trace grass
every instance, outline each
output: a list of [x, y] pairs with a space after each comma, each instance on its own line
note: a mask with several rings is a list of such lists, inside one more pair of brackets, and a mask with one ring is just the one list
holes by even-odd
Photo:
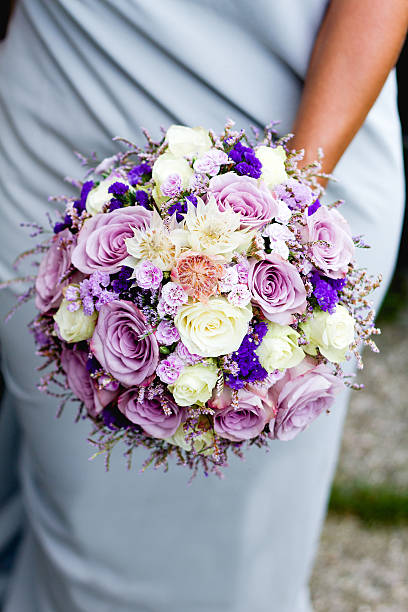
[[370, 485], [360, 482], [356, 482], [346, 485], [333, 483], [329, 505], [329, 512], [340, 515], [354, 515], [367, 525], [389, 524], [408, 524], [408, 490], [400, 490], [385, 484], [377, 485]]

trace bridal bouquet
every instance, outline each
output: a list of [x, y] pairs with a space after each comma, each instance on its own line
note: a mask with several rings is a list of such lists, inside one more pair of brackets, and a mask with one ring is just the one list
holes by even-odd
[[170, 455], [194, 470], [219, 471], [229, 452], [241, 455], [245, 445], [267, 446], [269, 440], [291, 440], [328, 408], [346, 383], [354, 387], [343, 372], [341, 364], [364, 343], [376, 348], [372, 340], [374, 315], [366, 296], [377, 284], [353, 264], [355, 246], [365, 246], [360, 237], [352, 237], [348, 223], [338, 210], [339, 202], [327, 206], [320, 202], [319, 162], [299, 170], [301, 154], [287, 150], [288, 137], [278, 139], [272, 125], [251, 135], [235, 130], [229, 121], [222, 134], [173, 124], [158, 143], [147, 134], [144, 148], [119, 138], [126, 150], [97, 164], [95, 158], [82, 161], [92, 166], [85, 182], [70, 181], [81, 190], [77, 198], [64, 198], [65, 210], [47, 242], [34, 251], [43, 253], [35, 281], [35, 300], [38, 314], [31, 325], [40, 355], [47, 358], [48, 371], [40, 386], [51, 393], [51, 384], [60, 384], [62, 402], [75, 397], [80, 403], [79, 415], [94, 421], [92, 440], [99, 452], [110, 453], [115, 444], [123, 440], [129, 461], [135, 447], [144, 446], [149, 452], [144, 465], [167, 466]]

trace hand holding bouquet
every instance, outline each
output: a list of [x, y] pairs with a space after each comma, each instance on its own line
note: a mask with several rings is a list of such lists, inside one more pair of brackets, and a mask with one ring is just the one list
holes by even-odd
[[31, 325], [39, 350], [51, 368], [41, 382], [46, 391], [55, 383], [63, 386], [62, 404], [73, 396], [81, 403], [79, 414], [94, 421], [93, 443], [108, 454], [116, 443], [123, 440], [129, 460], [134, 448], [141, 445], [151, 451], [144, 465], [166, 465], [171, 454], [194, 470], [215, 471], [226, 464], [228, 451], [240, 455], [245, 445], [266, 446], [269, 440], [291, 440], [331, 405], [347, 380], [340, 365], [354, 352], [360, 362], [358, 347], [363, 342], [376, 349], [372, 341], [374, 314], [366, 297], [376, 284], [353, 264], [355, 246], [364, 246], [359, 238], [353, 238], [347, 221], [337, 209], [339, 202], [326, 206], [320, 202], [319, 162], [299, 170], [301, 155], [287, 150], [288, 137], [278, 140], [272, 126], [251, 138], [228, 122], [221, 136], [205, 129], [171, 126], [162, 140], [156, 143], [148, 135], [145, 148], [125, 141], [127, 149], [91, 168], [85, 183], [73, 182], [81, 189], [78, 199], [65, 198], [65, 213], [55, 225], [53, 236], [36, 250], [44, 252], [35, 281], [35, 299], [39, 313]]

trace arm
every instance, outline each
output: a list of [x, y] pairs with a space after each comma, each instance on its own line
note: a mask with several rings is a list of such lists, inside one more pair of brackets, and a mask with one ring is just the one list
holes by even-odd
[[408, 28], [408, 0], [393, 0], [389, 2], [382, 0], [331, 0], [315, 42], [297, 115], [293, 127], [294, 137], [288, 145], [296, 149], [305, 148], [304, 165], [316, 159], [318, 146], [324, 150], [323, 171], [331, 173], [342, 155], [361, 126], [378, 95], [390, 71], [397, 61]]

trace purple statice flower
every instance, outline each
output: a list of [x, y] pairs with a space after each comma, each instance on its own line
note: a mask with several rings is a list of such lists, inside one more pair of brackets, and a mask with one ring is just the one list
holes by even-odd
[[184, 215], [187, 211], [187, 207], [185, 203], [180, 202], [176, 202], [170, 206], [168, 210], [168, 213], [171, 217], [175, 212], [177, 222], [181, 222], [184, 218]]
[[[75, 201], [73, 205], [79, 216], [83, 213], [86, 208], [86, 200], [88, 195], [95, 183], [91, 180], [90, 180], [83, 183], [81, 191], [80, 199]], [[71, 216], [66, 214], [63, 222], [57, 222], [54, 227], [54, 233], [58, 233], [72, 226], [72, 220]]]
[[112, 406], [108, 405], [108, 406], [104, 408], [101, 414], [104, 424], [108, 428], [113, 431], [118, 429], [129, 428], [129, 427], [133, 428], [137, 427], [132, 423], [118, 410], [116, 406]]
[[316, 212], [318, 208], [320, 208], [321, 205], [318, 199], [316, 199], [312, 204], [308, 206], [307, 212], [308, 216], [310, 216]]
[[346, 279], [333, 279], [321, 276], [318, 272], [314, 272], [311, 276], [310, 280], [311, 280], [313, 287], [313, 293], [321, 309], [333, 315], [336, 306], [339, 301], [339, 297], [338, 292], [342, 290], [346, 282]]
[[131, 185], [135, 185], [139, 183], [141, 178], [147, 175], [151, 175], [152, 169], [150, 165], [146, 163], [141, 163], [141, 164], [133, 167], [128, 173], [128, 179]]
[[169, 207], [168, 212], [170, 216], [176, 213], [176, 218], [177, 222], [181, 222], [184, 218], [184, 216], [187, 212], [187, 208], [188, 202], [192, 203], [195, 206], [197, 206], [197, 197], [191, 194], [186, 196], [184, 202], [177, 202]]
[[143, 190], [137, 190], [135, 193], [135, 199], [137, 204], [149, 210], [151, 208], [149, 204], [149, 197], [148, 193]]
[[129, 190], [129, 186], [119, 181], [112, 183], [108, 189], [108, 193], [110, 193], [116, 196], [120, 195], [124, 195]]
[[245, 336], [238, 350], [232, 354], [232, 360], [237, 364], [237, 372], [235, 375], [231, 374], [227, 375], [226, 382], [230, 387], [237, 390], [243, 388], [246, 383], [253, 383], [264, 380], [268, 375], [267, 371], [260, 364], [259, 359], [255, 351], [261, 342], [267, 331], [267, 325], [264, 321], [255, 325], [252, 332]]
[[111, 287], [115, 293], [120, 294], [127, 292], [131, 287], [134, 281], [131, 277], [133, 273], [133, 269], [127, 266], [122, 266], [120, 271], [111, 282]]
[[102, 369], [100, 364], [95, 357], [91, 354], [89, 354], [86, 364], [86, 368], [89, 373], [92, 374]]
[[310, 188], [305, 184], [293, 178], [289, 178], [283, 183], [275, 186], [274, 189], [275, 194], [287, 204], [291, 210], [311, 205], [314, 200], [314, 196]]
[[248, 176], [257, 179], [261, 176], [262, 170], [262, 164], [255, 154], [255, 152], [252, 148], [245, 146], [240, 142], [237, 142], [229, 153], [229, 157], [236, 163], [235, 170], [238, 174]]
[[67, 225], [63, 222], [58, 222], [56, 223], [55, 224], [53, 230], [55, 234], [59, 233], [65, 229], [66, 229]]
[[109, 207], [109, 212], [113, 212], [113, 211], [123, 207], [123, 203], [119, 200], [115, 198], [113, 198], [110, 200]]

